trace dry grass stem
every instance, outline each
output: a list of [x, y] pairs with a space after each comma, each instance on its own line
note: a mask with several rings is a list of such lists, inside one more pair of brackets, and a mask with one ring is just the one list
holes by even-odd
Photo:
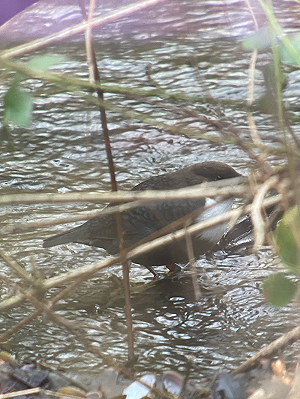
[[[254, 101], [255, 77], [255, 69], [258, 51], [255, 48], [252, 53], [249, 65], [249, 76], [248, 93], [247, 104], [249, 108], [252, 105]], [[247, 112], [247, 121], [251, 137], [254, 144], [257, 148], [263, 148], [263, 143], [260, 136], [258, 132], [251, 112]], [[248, 8], [252, 16], [255, 25], [255, 29], [258, 30], [258, 25], [252, 8], [249, 0], [245, 0]]]
[[[92, 84], [96, 82], [101, 85], [100, 74], [97, 65], [96, 55], [94, 49], [92, 37], [92, 23], [95, 6], [95, 0], [90, 0], [88, 19], [88, 24], [85, 33], [85, 37], [87, 60], [89, 68], [89, 79]], [[126, 320], [128, 340], [128, 356], [129, 360], [134, 360], [134, 344], [130, 295], [129, 268], [128, 261], [125, 259], [121, 259], [123, 272], [125, 307]], [[118, 188], [115, 173], [115, 168], [112, 153], [108, 127], [107, 122], [106, 111], [101, 103], [99, 106], [100, 116], [107, 157], [111, 180], [112, 191], [116, 192]], [[116, 220], [120, 252], [122, 252], [124, 248], [124, 234], [122, 224], [122, 218], [120, 213], [116, 212], [115, 216]], [[97, 90], [98, 99], [103, 103], [104, 101], [104, 96], [101, 86]]]
[[[103, 353], [97, 348], [94, 347], [91, 342], [75, 329], [73, 325], [75, 325], [75, 321], [69, 321], [60, 316], [56, 316], [52, 308], [53, 305], [51, 301], [47, 303], [40, 302], [36, 297], [27, 291], [26, 293], [20, 286], [20, 288], [25, 299], [29, 301], [37, 310], [30, 316], [38, 315], [38, 313], [43, 313], [47, 315], [47, 317], [55, 323], [63, 327], [68, 331], [72, 333], [77, 339], [80, 342], [86, 347], [93, 353], [102, 358], [105, 362], [107, 364], [114, 367], [119, 371], [125, 372], [126, 376], [127, 374], [119, 364], [113, 360], [107, 355]], [[66, 295], [69, 291], [65, 291]], [[18, 323], [19, 326], [22, 322]], [[27, 318], [22, 320], [28, 320]]]
[[[193, 288], [195, 297], [195, 300], [198, 301], [201, 297], [201, 292], [197, 277], [197, 270], [194, 253], [191, 235], [186, 228], [185, 238], [186, 240], [187, 251], [189, 260], [189, 264], [191, 269], [192, 279]], [[189, 224], [185, 225], [188, 226], [188, 225]]]
[[259, 28], [259, 26], [254, 12], [251, 4], [249, 0], [245, 0], [245, 2], [252, 18], [255, 28], [256, 32]]
[[[201, 297], [193, 248], [192, 237], [195, 233], [225, 222], [232, 228], [241, 216], [250, 214], [253, 226], [254, 242], [253, 250], [257, 251], [264, 243], [271, 218], [266, 217], [265, 209], [274, 205], [287, 209], [294, 200], [300, 209], [300, 191], [295, 167], [300, 146], [300, 142], [288, 121], [284, 124], [284, 109], [282, 105], [278, 52], [276, 34], [286, 43], [287, 39], [278, 26], [272, 9], [259, 0], [274, 31], [271, 35], [277, 90], [278, 113], [283, 136], [266, 145], [257, 130], [253, 116], [249, 110], [254, 101], [255, 77], [257, 50], [253, 50], [249, 66], [248, 97], [246, 102], [216, 100], [206, 91], [206, 97], [193, 97], [184, 93], [174, 93], [161, 87], [151, 76], [151, 70], [147, 70], [149, 82], [155, 89], [148, 90], [126, 87], [126, 84], [101, 86], [92, 36], [93, 27], [106, 25], [129, 16], [147, 7], [164, 2], [166, 0], [140, 0], [94, 18], [97, 0], [90, 0], [88, 16], [86, 16], [84, 0], [81, 4], [84, 21], [53, 34], [0, 52], [0, 62], [7, 70], [20, 71], [26, 76], [53, 83], [59, 88], [63, 87], [82, 99], [99, 108], [113, 192], [80, 192], [60, 194], [53, 193], [9, 195], [0, 195], [0, 205], [74, 203], [108, 203], [117, 204], [104, 209], [53, 219], [22, 223], [1, 228], [1, 232], [8, 234], [30, 229], [83, 220], [100, 215], [115, 214], [120, 245], [118, 254], [50, 278], [42, 278], [31, 257], [33, 270], [31, 274], [1, 249], [0, 256], [22, 281], [18, 284], [4, 275], [0, 277], [9, 287], [13, 287], [18, 293], [0, 303], [0, 311], [27, 302], [33, 311], [0, 336], [0, 342], [5, 341], [39, 316], [44, 314], [50, 320], [67, 331], [90, 352], [131, 379], [131, 372], [99, 349], [100, 343], [84, 334], [75, 320], [70, 321], [58, 315], [54, 308], [59, 301], [69, 297], [79, 285], [101, 270], [122, 262], [124, 287], [125, 308], [128, 336], [129, 359], [134, 360], [134, 341], [131, 310], [128, 261], [167, 244], [185, 241], [192, 274], [192, 280], [196, 302]], [[237, 145], [261, 171], [251, 178], [243, 177], [207, 183], [178, 190], [158, 191], [118, 191], [106, 117], [106, 111], [116, 112], [127, 121], [134, 120], [171, 133], [200, 138], [218, 143]], [[191, 225], [194, 215], [188, 215], [129, 248], [124, 248], [124, 235], [122, 227], [122, 213], [136, 207], [151, 206], [157, 201], [170, 201], [178, 199], [206, 197], [227, 199], [231, 197], [242, 198], [251, 203]], [[51, 72], [35, 69], [24, 62], [12, 59], [85, 31], [86, 54], [90, 80], [63, 77]], [[180, 123], [172, 125], [148, 118], [144, 113], [128, 108], [124, 110], [110, 102], [103, 102], [105, 86], [108, 92], [117, 93], [119, 98], [137, 98], [142, 103], [150, 103], [167, 98], [173, 105], [173, 109], [168, 105], [170, 112], [178, 108], [184, 118], [193, 119], [207, 130], [214, 130], [213, 134], [200, 129], [186, 128], [187, 124]], [[203, 116], [179, 104], [179, 99], [206, 104], [229, 104], [246, 113], [248, 128], [238, 128], [226, 121], [221, 112], [217, 113], [220, 118]], [[290, 343], [300, 339], [300, 325], [263, 349], [235, 370], [234, 374], [248, 370], [262, 357], [272, 355]], [[0, 399], [5, 399], [40, 393], [59, 398], [67, 398], [66, 394], [52, 392], [38, 388], [0, 395]], [[288, 166], [276, 175], [266, 160], [269, 154], [289, 157]], [[257, 31], [258, 25], [250, 0], [245, 0]], [[190, 359], [180, 398], [183, 395], [192, 363]], [[172, 397], [156, 388], [152, 388], [161, 397]], [[300, 243], [295, 226], [291, 226], [299, 247]], [[274, 188], [279, 194], [266, 197]], [[289, 172], [288, 184], [284, 185], [284, 176]], [[48, 291], [54, 288], [61, 288], [53, 293]], [[294, 141], [288, 140], [286, 131]], [[145, 382], [139, 381], [143, 385], [150, 388]], [[299, 387], [299, 370], [298, 366], [298, 383]]]
[[[92, 31], [92, 23], [95, 7], [95, 0], [90, 0], [89, 5], [89, 10], [87, 22], [87, 26], [85, 30], [85, 37], [86, 53], [89, 72], [89, 80], [92, 85], [96, 82], [95, 71], [95, 55], [93, 46]], [[85, 18], [85, 15], [82, 16]]]
[[[249, 66], [249, 77], [248, 92], [248, 96], [247, 103], [249, 107], [253, 104], [254, 100], [255, 77], [255, 68], [257, 57], [257, 50], [255, 49], [252, 53]], [[260, 140], [259, 142], [260, 146], [262, 144]]]
[[[90, 352], [101, 358], [107, 365], [112, 366], [119, 372], [132, 379], [132, 373], [127, 368], [122, 366], [116, 361], [109, 356], [101, 352], [100, 349], [93, 345], [92, 341], [88, 340], [85, 336], [77, 331], [74, 327], [74, 322], [66, 320], [60, 316], [55, 315], [53, 308], [54, 303], [63, 297], [68, 295], [75, 285], [79, 285], [75, 281], [72, 286], [66, 289], [61, 293], [47, 303], [41, 302], [28, 292], [26, 292], [20, 287], [25, 299], [32, 303], [32, 305], [36, 307], [36, 310], [30, 315], [26, 317], [19, 323], [15, 326], [14, 330], [10, 329], [11, 332], [18, 332], [17, 328], [21, 328], [40, 314], [46, 314], [50, 320], [64, 328], [76, 337], [76, 339]], [[137, 380], [143, 385], [163, 397], [166, 397], [172, 399], [172, 396], [168, 393], [163, 392], [157, 388], [151, 387], [145, 382]], [[3, 343], [3, 338], [10, 338], [4, 334], [0, 338]], [[0, 399], [3, 397], [0, 394]]]
[[257, 193], [254, 197], [252, 204], [251, 211], [251, 216], [254, 228], [254, 242], [253, 251], [255, 252], [264, 244], [266, 235], [266, 224], [262, 215], [263, 204], [266, 194], [273, 188], [277, 186], [278, 182], [278, 176], [272, 176], [258, 189]]
[[59, 394], [58, 394], [55, 392], [47, 390], [45, 390], [41, 388], [31, 388], [29, 389], [21, 390], [16, 392], [12, 392], [3, 394], [0, 394], [0, 399], [4, 399], [17, 398], [20, 396], [25, 396], [25, 397], [29, 395], [38, 394], [42, 393], [43, 394], [55, 397], [65, 397], [65, 395]]
[[[21, 329], [26, 325], [39, 316], [43, 312], [41, 310], [37, 310], [25, 317], [18, 323], [0, 336], [0, 342], [6, 342], [10, 337]], [[85, 276], [81, 276], [83, 277], [78, 278], [71, 284], [56, 295], [47, 303], [43, 303], [43, 306], [47, 306], [49, 309], [53, 309], [56, 303], [62, 299], [68, 297], [68, 295], [74, 291], [76, 287], [86, 280]], [[26, 291], [19, 285], [14, 284], [16, 289], [17, 289], [24, 299], [33, 297], [39, 301], [44, 295], [40, 295], [41, 293], [46, 294], [46, 290], [40, 281], [34, 283], [35, 289]], [[39, 291], [37, 294], [36, 288], [39, 283]], [[9, 286], [13, 284], [6, 278]]]
[[288, 332], [284, 334], [280, 337], [262, 349], [236, 369], [234, 370], [233, 374], [243, 373], [254, 367], [259, 359], [265, 357], [269, 358], [283, 349], [287, 345], [296, 341], [300, 339], [300, 325]]
[[[5, 50], [0, 53], [0, 57], [6, 58], [20, 56], [28, 52], [33, 51], [50, 44], [53, 44], [53, 42], [62, 40], [70, 37], [76, 34], [84, 32], [87, 28], [88, 22], [85, 21], [67, 28], [60, 31], [56, 33], [46, 36], [22, 45], [17, 46], [7, 50]], [[117, 9], [95, 18], [93, 20], [91, 23], [91, 27], [104, 26], [119, 19], [124, 18], [142, 9], [162, 2], [166, 0], [141, 0], [143, 1], [138, 1], [129, 5], [121, 7]], [[1, 28], [0, 31], [1, 34]]]
[[138, 207], [145, 205], [143, 201], [135, 201], [125, 204], [112, 206], [102, 209], [95, 210], [91, 211], [81, 212], [64, 217], [46, 218], [42, 220], [34, 221], [30, 221], [15, 223], [12, 225], [8, 225], [0, 229], [2, 234], [9, 234], [18, 233], [22, 231], [33, 230], [43, 227], [59, 225], [80, 221], [85, 221], [93, 217], [116, 213], [117, 212], [122, 212]]
[[[250, 213], [252, 209], [252, 205], [247, 205], [242, 210], [239, 208], [235, 209], [185, 228], [156, 239], [148, 243], [136, 246], [129, 250], [126, 250], [122, 253], [91, 264], [86, 265], [57, 276], [44, 280], [42, 284], [45, 290], [56, 287], [83, 276], [88, 278], [100, 270], [108, 267], [121, 261], [122, 258], [131, 259], [129, 258], [140, 255], [174, 240], [184, 238], [187, 230], [189, 234], [191, 234], [229, 220], [234, 220], [241, 215], [245, 215]], [[19, 294], [0, 302], [0, 311], [10, 307], [18, 305], [25, 298], [20, 294]], [[268, 207], [280, 203], [281, 199], [281, 195], [277, 195], [263, 200], [260, 206]]]
[[27, 316], [26, 316], [19, 322], [9, 329], [4, 333], [0, 335], [0, 343], [2, 343], [6, 342], [15, 334], [27, 325], [29, 324], [44, 312], [40, 311], [42, 310], [36, 310]]
[[239, 177], [231, 179], [224, 179], [221, 181], [204, 183], [187, 188], [175, 190], [156, 190], [134, 191], [102, 192], [87, 192], [89, 193], [76, 192], [60, 194], [47, 193], [43, 194], [5, 194], [0, 196], [0, 205], [28, 204], [47, 203], [56, 203], [90, 202], [94, 203], [109, 202], [113, 203], [117, 202], [138, 201], [136, 200], [151, 201], [164, 201], [170, 199], [195, 198], [222, 196], [243, 196], [251, 193], [249, 188], [245, 185], [241, 186], [237, 184], [244, 184], [249, 180], [245, 177]]
[[[247, 121], [249, 129], [250, 134], [253, 142], [256, 147], [260, 149], [263, 147], [263, 143], [259, 134], [256, 127], [255, 122], [253, 118], [252, 113], [248, 112], [247, 115]], [[265, 153], [261, 153], [259, 157], [261, 159], [265, 160], [267, 156], [267, 154]]]
[[34, 278], [21, 266], [14, 260], [6, 254], [5, 254], [3, 250], [0, 250], [0, 255], [1, 257], [10, 268], [13, 269], [18, 276], [31, 285], [34, 284]]
[[[36, 229], [41, 227], [50, 226], [78, 221], [83, 221], [96, 216], [101, 216], [118, 212], [123, 212], [138, 207], [152, 205], [154, 200], [159, 201], [167, 199], [188, 198], [199, 198], [207, 196], [212, 197], [226, 195], [242, 196], [250, 193], [248, 186], [237, 186], [233, 185], [229, 186], [218, 185], [217, 187], [204, 187], [200, 185], [192, 188], [166, 191], [147, 191], [137, 194], [139, 198], [141, 193], [145, 199], [138, 200], [128, 203], [107, 207], [104, 209], [80, 213], [75, 215], [50, 219], [50, 218], [38, 221], [28, 221], [5, 226], [0, 229], [3, 234], [9, 234], [18, 233], [25, 230]], [[94, 200], [89, 202], [100, 202], [100, 198], [102, 198], [102, 194], [107, 198], [107, 195], [111, 200], [115, 200], [119, 198], [124, 193], [126, 198], [128, 192], [130, 197], [136, 197], [136, 193], [131, 191], [126, 191], [122, 192], [114, 193], [69, 193], [74, 200], [77, 199], [81, 202], [86, 202], [89, 198]], [[36, 202], [36, 195], [30, 195], [27, 197], [20, 195], [10, 195], [9, 198], [0, 197], [0, 204], [7, 204], [11, 199], [12, 203], [29, 203]], [[64, 194], [51, 194], [52, 201], [57, 199], [61, 202], [65, 202]], [[43, 194], [45, 200], [49, 199], [49, 194]], [[242, 178], [243, 182], [246, 179]], [[237, 179], [230, 179], [235, 181]], [[95, 200], [99, 197], [98, 201]]]

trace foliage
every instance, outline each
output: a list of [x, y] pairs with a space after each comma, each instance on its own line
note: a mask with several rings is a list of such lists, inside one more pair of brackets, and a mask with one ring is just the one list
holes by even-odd
[[[285, 34], [274, 16], [272, 8], [260, 0], [260, 3], [268, 18], [268, 26], [258, 30], [245, 39], [242, 45], [246, 50], [269, 51], [273, 52], [273, 61], [264, 67], [263, 71], [266, 88], [266, 93], [262, 95], [258, 102], [260, 108], [267, 112], [274, 113], [274, 109], [278, 110], [279, 121], [282, 125], [283, 132], [285, 131], [284, 108], [281, 95], [282, 91], [285, 87], [287, 81], [284, 74], [282, 66], [289, 64], [295, 66], [300, 66], [299, 58], [300, 50], [300, 34], [296, 34], [292, 36]], [[288, 273], [292, 274], [298, 278], [300, 274], [300, 223], [298, 207], [296, 206], [286, 212], [283, 218], [277, 225], [274, 235], [274, 245], [281, 260]], [[268, 301], [277, 306], [282, 306], [287, 304], [295, 297], [297, 289], [297, 285], [295, 281], [280, 273], [268, 277], [263, 284], [263, 290]], [[293, 146], [289, 156], [299, 157], [299, 144], [295, 138], [295, 146]], [[296, 197], [297, 193], [293, 193], [294, 197], [294, 203], [298, 203]], [[290, 169], [291, 175], [294, 173]]]
[[30, 93], [23, 90], [14, 82], [7, 92], [4, 98], [4, 109], [5, 107], [4, 115], [4, 119], [3, 121], [6, 126], [10, 122], [17, 126], [21, 126], [25, 127], [30, 125], [31, 121], [31, 117], [33, 106], [33, 99]]
[[[28, 92], [21, 88], [21, 83], [28, 78], [26, 75], [20, 72], [16, 72], [15, 76], [10, 87], [4, 97], [4, 115], [3, 122], [6, 127], [10, 122], [17, 126], [24, 127], [28, 127], [31, 123], [33, 104], [33, 96]], [[47, 54], [45, 55], [32, 57], [27, 64], [31, 69], [43, 71], [56, 64], [63, 61], [65, 57]]]
[[292, 300], [296, 293], [297, 289], [297, 283], [291, 280], [281, 273], [277, 273], [272, 275], [271, 275], [264, 281], [263, 286], [264, 293], [267, 300], [276, 306], [283, 306], [287, 304]]
[[[31, 122], [31, 117], [33, 106], [33, 95], [23, 87], [27, 77], [39, 78], [42, 76], [46, 81], [54, 76], [39, 73], [65, 60], [61, 57], [50, 55], [43, 56], [33, 57], [27, 63], [15, 62], [16, 73], [10, 87], [5, 95], [4, 104], [5, 108], [4, 121], [6, 125], [10, 123], [20, 126], [28, 126]], [[280, 95], [285, 79], [279, 64], [290, 63], [299, 65], [299, 61], [295, 55], [300, 51], [300, 34], [290, 38], [284, 35], [284, 40], [280, 41], [277, 40], [274, 46], [274, 37], [279, 37], [278, 32], [272, 27], [270, 22], [270, 27], [257, 32], [245, 40], [243, 44], [245, 49], [256, 49], [260, 51], [273, 50], [274, 60], [266, 74], [268, 78], [272, 75], [272, 80], [269, 85], [266, 78], [266, 88], [277, 101], [274, 107], [268, 96], [267, 100], [274, 114], [279, 109], [281, 102]], [[300, 269], [299, 239], [300, 235], [300, 229], [299, 216], [296, 209], [286, 213], [283, 219], [279, 224], [275, 232], [275, 243], [280, 257], [288, 272], [298, 277]], [[225, 130], [222, 139], [224, 143], [228, 140], [244, 149], [252, 160], [263, 169], [262, 164], [267, 155], [278, 154], [282, 147], [278, 150], [279, 146], [269, 147], [264, 146], [263, 142], [257, 134], [258, 140], [247, 140], [246, 135], [239, 136], [236, 129], [228, 130], [229, 134], [224, 128], [225, 124], [220, 120], [211, 125], [217, 130], [220, 125], [220, 131]], [[292, 300], [295, 296], [297, 289], [295, 278], [291, 279], [281, 272], [271, 276], [264, 282], [263, 287], [267, 300], [277, 306], [283, 306]], [[171, 98], [171, 94], [156, 86], [150, 93], [148, 97], [152, 96], [154, 91], [160, 99]], [[206, 95], [202, 102], [221, 105], [221, 99], [215, 100]], [[72, 88], [85, 87], [82, 80], [73, 80]], [[170, 123], [171, 126], [163, 125], [158, 126], [163, 129], [170, 129], [175, 135], [177, 127]], [[56, 84], [61, 84], [62, 79], [70, 90], [70, 85], [67, 76], [60, 80], [57, 78]], [[129, 118], [137, 119], [141, 117], [130, 110]], [[190, 101], [192, 97], [184, 94], [184, 100]], [[151, 120], [148, 125], [156, 126], [157, 121]], [[209, 118], [201, 119], [201, 123], [209, 123]], [[289, 151], [297, 152], [297, 148], [290, 146]], [[173, 96], [178, 105], [180, 98], [178, 92], [178, 97]], [[262, 175], [262, 183], [270, 176], [266, 173], [267, 177]], [[139, 102], [142, 96], [147, 96], [146, 92], [140, 93]], [[283, 151], [279, 154], [284, 158], [287, 154]], [[238, 108], [240, 100], [233, 105]], [[7, 53], [2, 61], [7, 62]], [[211, 139], [217, 141], [216, 134]], [[129, 88], [125, 88], [126, 92], [130, 94]], [[188, 114], [194, 118], [195, 114]], [[80, 95], [85, 96], [81, 90]], [[196, 137], [200, 137], [198, 131]], [[180, 135], [184, 132], [179, 130]], [[106, 107], [110, 106], [106, 102]], [[82, 272], [86, 276], [86, 271]], [[24, 65], [24, 71], [21, 70]], [[283, 137], [285, 133], [283, 128]], [[277, 52], [279, 56], [276, 58]]]
[[[283, 264], [289, 273], [293, 274], [294, 276], [299, 277], [300, 273], [300, 222], [298, 209], [297, 205], [287, 212], [282, 219], [282, 220], [278, 222], [274, 235], [274, 240], [275, 246]], [[268, 277], [263, 284], [264, 293], [268, 301], [277, 306], [283, 306], [289, 303], [294, 298], [297, 291], [297, 283], [293, 280], [287, 277], [281, 273], [277, 273]]]
[[300, 248], [299, 244], [300, 232], [300, 222], [298, 210], [298, 207], [295, 206], [284, 215], [283, 219], [279, 222], [275, 231], [274, 238], [278, 253], [283, 263], [288, 270], [295, 275], [300, 275]]
[[[249, 36], [244, 40], [242, 44], [245, 49], [250, 50], [256, 49], [259, 51], [264, 51], [271, 50], [272, 44], [272, 39], [271, 32], [269, 27], [264, 27], [255, 32]], [[284, 43], [277, 38], [277, 44], [279, 52], [281, 62], [289, 64], [297, 64], [297, 60], [293, 56]], [[300, 53], [300, 34], [297, 34], [290, 37], [286, 36], [289, 42], [297, 53]]]

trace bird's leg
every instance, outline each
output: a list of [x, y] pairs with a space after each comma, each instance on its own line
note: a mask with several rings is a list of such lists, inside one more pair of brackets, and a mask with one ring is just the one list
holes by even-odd
[[[167, 277], [155, 271], [153, 267], [151, 266], [146, 266], [147, 269], [153, 274], [154, 278], [158, 280], [164, 279]], [[177, 273], [181, 271], [181, 267], [178, 265], [174, 263], [175, 264], [169, 264], [165, 266], [170, 270], [170, 272]]]
[[160, 280], [160, 279], [164, 278], [161, 274], [156, 272], [152, 266], [146, 266], [147, 269], [153, 274], [154, 278]]
[[167, 264], [166, 266], [169, 270], [171, 272], [177, 273], [181, 271], [181, 267], [175, 263], [171, 264]]

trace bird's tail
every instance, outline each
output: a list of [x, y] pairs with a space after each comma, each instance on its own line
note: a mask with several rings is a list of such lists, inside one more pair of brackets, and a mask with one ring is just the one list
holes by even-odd
[[47, 248], [63, 244], [71, 243], [72, 242], [76, 242], [78, 238], [78, 231], [76, 227], [75, 228], [56, 235], [48, 238], [43, 242], [43, 248]]

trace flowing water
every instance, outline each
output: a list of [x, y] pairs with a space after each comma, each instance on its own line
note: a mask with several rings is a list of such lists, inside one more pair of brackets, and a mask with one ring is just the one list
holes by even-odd
[[[153, 99], [147, 103], [135, 97], [107, 93], [106, 98], [123, 112], [131, 110], [170, 126], [192, 127], [202, 133], [213, 129], [187, 113], [185, 107], [201, 115], [230, 123], [246, 135], [247, 131], [246, 114], [237, 106], [247, 99], [249, 52], [242, 50], [241, 41], [254, 29], [252, 20], [244, 1], [169, 0], [94, 30], [95, 47], [102, 82], [119, 83], [131, 88], [150, 88], [146, 72], [150, 64], [154, 81], [171, 92], [236, 101], [236, 106], [213, 105], [206, 101], [192, 104]], [[281, 265], [266, 246], [259, 254], [218, 252], [197, 261], [202, 298], [195, 303], [189, 268], [185, 268], [176, 281], [161, 281], [152, 286], [149, 271], [137, 265], [132, 265], [130, 275], [133, 285], [146, 282], [148, 289], [133, 294], [132, 301], [138, 371], [185, 370], [188, 357], [194, 355], [192, 375], [197, 381], [208, 381], [219, 368], [231, 370], [268, 343], [297, 324], [299, 320], [299, 309], [293, 305], [278, 309], [265, 302], [260, 287], [265, 277], [279, 269]], [[32, 79], [22, 84], [36, 96], [32, 125], [28, 128], [11, 128], [11, 137], [1, 139], [1, 194], [110, 190], [110, 180], [97, 108], [71, 91]], [[108, 121], [119, 189], [128, 189], [155, 174], [175, 170], [199, 161], [216, 160], [228, 163], [242, 173], [247, 173], [251, 164], [248, 156], [238, 147], [204, 140], [200, 137], [176, 134], [115, 112], [108, 112]], [[60, 302], [57, 314], [75, 322], [82, 333], [95, 342], [104, 353], [121, 362], [127, 360], [127, 343], [123, 302], [120, 292], [121, 267], [116, 265], [99, 273], [79, 287], [70, 299]], [[3, 347], [17, 354], [21, 360], [35, 358], [74, 370], [100, 370], [106, 366], [102, 361], [88, 352], [67, 332], [44, 317], [40, 317], [12, 337]], [[41, 273], [49, 277], [106, 257], [105, 251], [77, 245], [62, 246], [46, 250], [42, 248], [42, 239], [76, 224], [37, 228], [1, 237], [3, 249], [30, 271], [32, 254]], [[41, 1], [25, 13], [8, 22], [0, 31], [2, 49], [54, 32], [81, 21], [81, 14], [75, 1]], [[93, 210], [97, 206], [89, 203], [53, 204], [6, 206], [0, 209], [1, 225], [72, 215], [85, 210]], [[80, 77], [88, 77], [83, 34], [78, 35], [39, 50], [35, 54], [53, 53], [64, 55], [66, 61], [53, 69], [68, 77], [73, 74]], [[299, 20], [299, 3], [290, 1], [279, 2], [279, 20], [290, 31], [295, 31]], [[254, 115], [257, 126], [266, 143], [272, 143], [279, 133], [272, 117], [256, 111]], [[31, 311], [31, 307], [23, 305], [3, 312], [0, 316], [0, 331], [6, 330]], [[285, 98], [291, 106], [297, 103], [300, 90], [300, 73], [290, 69]], [[258, 56], [255, 98], [264, 92], [261, 68], [268, 55], [262, 54]], [[2, 98], [14, 73], [3, 70], [0, 76], [0, 93]], [[108, 11], [130, 2], [110, 1], [108, 5], [101, 0], [96, 13]], [[265, 17], [257, 4], [253, 2], [260, 26], [264, 23]], [[15, 276], [1, 260], [1, 273], [9, 277]], [[0, 292], [3, 299], [14, 289], [3, 284]], [[297, 345], [286, 351], [287, 360], [292, 353], [297, 359]], [[300, 112], [293, 110], [293, 120], [297, 121]], [[277, 165], [280, 161], [275, 156], [270, 160]], [[298, 135], [299, 128], [294, 121], [293, 127]]]

